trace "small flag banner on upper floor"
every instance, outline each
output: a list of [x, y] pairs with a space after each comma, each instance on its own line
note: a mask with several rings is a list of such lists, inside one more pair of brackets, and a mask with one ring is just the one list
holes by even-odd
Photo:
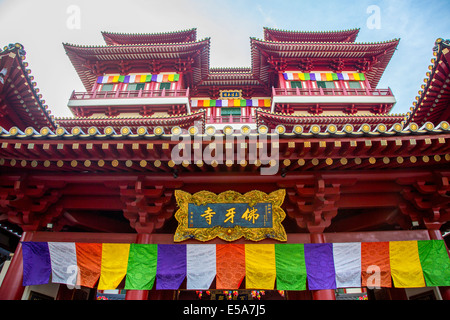
[[145, 74], [141, 75], [124, 75], [116, 76], [99, 76], [97, 80], [97, 84], [114, 83], [135, 83], [158, 82], [175, 82], [179, 80], [179, 74]]
[[191, 100], [191, 107], [271, 107], [271, 99], [230, 99], [224, 100], [202, 99], [196, 100]]
[[283, 74], [285, 81], [337, 81], [341, 80], [350, 81], [364, 81], [366, 76], [362, 73], [305, 73], [287, 72]]
[[149, 244], [26, 242], [22, 242], [23, 258], [23, 286], [45, 284], [49, 282], [93, 287], [97, 284], [99, 290], [116, 289], [125, 277], [125, 289], [138, 290], [151, 290], [156, 282], [156, 289], [178, 290], [186, 277], [186, 290], [207, 290], [216, 278], [216, 289], [238, 289], [245, 276], [245, 288], [250, 289], [273, 290], [315, 290], [360, 287], [391, 287], [404, 288], [432, 286], [450, 286], [450, 260], [443, 240], [420, 240], [415, 241], [371, 242], [307, 244]]

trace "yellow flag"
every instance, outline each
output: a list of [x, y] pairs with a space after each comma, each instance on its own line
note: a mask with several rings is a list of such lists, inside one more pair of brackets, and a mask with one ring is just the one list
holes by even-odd
[[246, 279], [246, 289], [258, 289], [273, 290], [274, 288], [276, 276], [275, 247], [273, 244], [245, 244], [245, 257]]
[[426, 287], [419, 256], [417, 241], [393, 241], [389, 242], [390, 262], [391, 274], [394, 282], [394, 286], [398, 288]]
[[129, 252], [130, 244], [103, 244], [102, 247], [101, 273], [98, 286], [98, 290], [109, 290], [116, 289], [123, 279], [126, 274], [127, 270]]

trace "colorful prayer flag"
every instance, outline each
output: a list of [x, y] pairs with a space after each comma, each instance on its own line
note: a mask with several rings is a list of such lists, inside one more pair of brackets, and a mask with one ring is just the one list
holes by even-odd
[[275, 244], [276, 270], [276, 278], [277, 290], [306, 290], [306, 270], [304, 252], [304, 244]]
[[274, 288], [276, 276], [275, 249], [274, 244], [245, 244], [245, 257], [246, 279], [246, 289], [260, 289], [273, 290]]
[[52, 271], [51, 267], [51, 263], [49, 250], [47, 242], [22, 242], [23, 268], [23, 286], [46, 284], [49, 282], [50, 276]]
[[425, 283], [419, 257], [417, 241], [394, 241], [389, 243], [390, 261], [391, 273], [395, 288], [425, 287]]
[[216, 275], [216, 246], [209, 244], [189, 244], [186, 246], [187, 262], [187, 281], [186, 286], [187, 290], [208, 290]]
[[152, 290], [156, 276], [157, 260], [158, 248], [156, 244], [131, 244], [129, 254], [125, 287], [126, 290]]
[[361, 269], [362, 287], [392, 287], [389, 251], [389, 242], [363, 242], [361, 245]]
[[307, 243], [309, 244], [304, 244], [305, 260], [309, 290], [313, 290], [336, 289], [336, 277], [333, 258], [333, 248], [331, 243], [315, 244]]
[[245, 276], [245, 245], [241, 244], [216, 244], [216, 289], [230, 289], [237, 290]]
[[418, 242], [419, 257], [426, 284], [428, 287], [435, 286], [450, 286], [450, 259], [447, 252], [445, 244], [443, 240], [430, 240], [428, 241], [422, 240]]
[[354, 287], [357, 288], [361, 287], [361, 243], [333, 243], [333, 256], [336, 278], [336, 288], [350, 288]]
[[126, 274], [127, 270], [127, 266], [129, 254], [130, 244], [119, 244], [115, 243], [111, 244], [104, 243], [102, 247], [101, 272], [98, 286], [98, 290], [107, 290], [116, 289], [123, 279]]
[[156, 290], [177, 290], [180, 286], [186, 276], [186, 245], [158, 245], [157, 273], [156, 276]]
[[77, 263], [79, 269], [78, 276], [77, 285], [85, 286], [93, 289], [100, 276], [101, 270], [102, 244], [98, 243], [76, 243], [76, 247]]
[[77, 281], [77, 276], [78, 272], [76, 250], [75, 243], [53, 242], [49, 242], [48, 245], [50, 255], [52, 272], [52, 283], [60, 283], [75, 286]]

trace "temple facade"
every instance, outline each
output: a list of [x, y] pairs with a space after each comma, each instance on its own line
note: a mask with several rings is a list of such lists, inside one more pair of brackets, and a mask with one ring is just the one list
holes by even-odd
[[[450, 124], [450, 41], [437, 38], [423, 84], [408, 114], [391, 113], [397, 101], [391, 89], [377, 86], [399, 43], [399, 39], [374, 43], [356, 43], [359, 29], [328, 32], [301, 32], [264, 28], [264, 39], [250, 38], [251, 64], [249, 68], [215, 68], [210, 66], [210, 38], [198, 40], [196, 29], [154, 34], [102, 33], [106, 45], [90, 46], [66, 44], [62, 45], [86, 91], [72, 91], [67, 105], [74, 117], [54, 118], [42, 97], [25, 59], [27, 53], [21, 44], [6, 45], [0, 53], [0, 246], [4, 262], [0, 275], [0, 299], [228, 299], [286, 299], [291, 300], [352, 299], [450, 299], [450, 264], [445, 240], [450, 228]], [[138, 268], [147, 270], [145, 283], [138, 282]]]

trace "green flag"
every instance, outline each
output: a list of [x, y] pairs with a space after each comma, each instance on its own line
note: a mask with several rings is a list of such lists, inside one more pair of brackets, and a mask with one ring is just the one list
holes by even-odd
[[306, 290], [306, 276], [307, 278], [304, 254], [304, 244], [275, 244], [276, 274], [276, 284], [277, 290]]
[[131, 244], [130, 248], [125, 288], [127, 290], [151, 290], [155, 281], [157, 264], [157, 244]]
[[419, 256], [425, 280], [428, 287], [435, 286], [450, 286], [450, 259], [443, 240], [420, 240], [418, 242]]

